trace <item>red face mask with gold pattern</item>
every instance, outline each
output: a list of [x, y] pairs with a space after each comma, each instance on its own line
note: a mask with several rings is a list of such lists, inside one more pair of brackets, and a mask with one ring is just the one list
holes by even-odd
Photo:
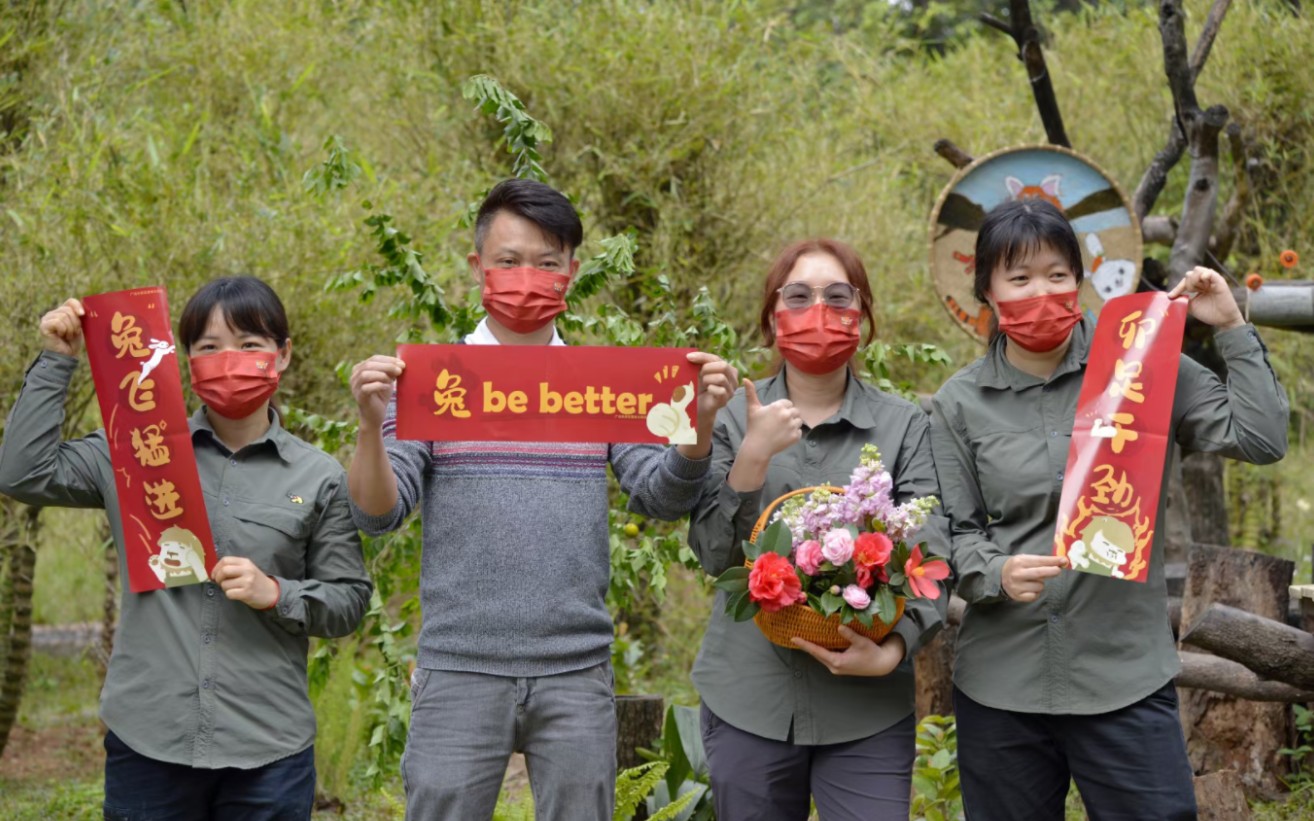
[[803, 372], [816, 375], [829, 373], [844, 365], [857, 351], [860, 334], [860, 312], [853, 308], [840, 309], [818, 302], [803, 311], [783, 309], [776, 312], [776, 345], [783, 358], [792, 366]]
[[1058, 293], [1023, 299], [996, 302], [995, 306], [1000, 330], [1009, 340], [1034, 353], [1042, 353], [1053, 350], [1065, 341], [1081, 317], [1077, 289], [1069, 292]]
[[280, 375], [276, 366], [276, 354], [268, 351], [224, 351], [218, 353], [195, 356], [189, 359], [192, 389], [208, 408], [228, 419], [243, 419], [258, 410], [276, 391]]
[[485, 276], [482, 303], [488, 314], [508, 329], [519, 334], [531, 333], [544, 327], [566, 308], [565, 294], [571, 278], [566, 274], [530, 267], [484, 269]]

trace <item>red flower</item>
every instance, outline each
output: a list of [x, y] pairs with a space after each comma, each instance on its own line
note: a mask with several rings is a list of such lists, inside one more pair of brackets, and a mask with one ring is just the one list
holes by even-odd
[[944, 561], [937, 559], [930, 560], [924, 563], [921, 549], [919, 545], [914, 547], [904, 569], [908, 584], [915, 596], [931, 599], [937, 599], [940, 595], [940, 588], [935, 582], [947, 578], [949, 574], [949, 568]]
[[770, 552], [765, 552], [754, 561], [748, 582], [749, 597], [767, 612], [775, 612], [790, 605], [806, 601], [806, 595], [803, 591], [795, 569], [785, 557]]
[[1299, 256], [1296, 251], [1289, 249], [1282, 251], [1279, 257], [1280, 264], [1284, 267], [1289, 269], [1295, 267], [1299, 261]]
[[856, 538], [853, 559], [858, 568], [871, 568], [884, 565], [888, 563], [893, 547], [891, 539], [883, 533], [862, 533]]

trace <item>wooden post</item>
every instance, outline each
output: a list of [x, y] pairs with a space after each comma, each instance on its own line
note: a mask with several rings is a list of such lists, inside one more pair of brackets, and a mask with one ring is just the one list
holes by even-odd
[[[1250, 797], [1275, 795], [1283, 791], [1281, 776], [1285, 774], [1287, 761], [1276, 752], [1288, 744], [1289, 714], [1285, 704], [1249, 702], [1205, 690], [1181, 689], [1181, 714], [1192, 768], [1199, 774], [1228, 769], [1235, 770]], [[1244, 609], [1254, 614], [1278, 621], [1284, 621], [1288, 605], [1288, 590], [1294, 570], [1293, 562], [1250, 551], [1196, 544], [1189, 553], [1186, 587], [1183, 594], [1182, 621], [1184, 633], [1212, 604], [1219, 603]]]

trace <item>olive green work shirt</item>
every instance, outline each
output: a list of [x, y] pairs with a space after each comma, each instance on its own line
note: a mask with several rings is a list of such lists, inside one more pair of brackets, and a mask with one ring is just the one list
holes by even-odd
[[[887, 677], [835, 676], [805, 652], [771, 644], [752, 621], [736, 622], [724, 612], [726, 593], [718, 590], [692, 676], [701, 697], [714, 714], [731, 725], [765, 738], [805, 745], [842, 743], [874, 735], [912, 714], [914, 707], [912, 654], [941, 628], [949, 593], [943, 582], [939, 600], [909, 599], [904, 616], [894, 627], [907, 646], [907, 658]], [[689, 541], [707, 573], [717, 575], [746, 561], [742, 547], [764, 507], [786, 492], [815, 485], [846, 485], [866, 443], [875, 444], [893, 480], [893, 497], [899, 503], [921, 496], [938, 495], [925, 413], [908, 401], [887, 394], [850, 376], [839, 412], [813, 428], [804, 427], [801, 441], [771, 458], [763, 488], [740, 494], [725, 482], [746, 432], [746, 400], [742, 388], [719, 413], [715, 424], [712, 464], [690, 522]], [[932, 554], [948, 557], [947, 532], [937, 509], [919, 534]], [[780, 374], [755, 383], [763, 405], [788, 397], [783, 368]]]
[[118, 628], [101, 698], [101, 719], [135, 752], [156, 760], [200, 768], [254, 768], [302, 751], [313, 743], [317, 723], [307, 693], [307, 653], [309, 636], [342, 636], [356, 629], [373, 589], [363, 564], [360, 539], [349, 512], [345, 472], [337, 460], [283, 430], [275, 413], [268, 433], [234, 453], [218, 440], [201, 409], [190, 418], [191, 437], [217, 555], [246, 557], [279, 582], [280, 596], [274, 608], [262, 612], [230, 599], [212, 582], [135, 593], [129, 592], [116, 485], [103, 429], [67, 443], [60, 440], [68, 384], [79, 360], [45, 351], [28, 370], [23, 387], [9, 415], [0, 454], [0, 492], [32, 505], [106, 509], [118, 552], [122, 588]]
[[[1008, 599], [1000, 587], [1003, 562], [1015, 554], [1050, 555], [1076, 408], [1094, 325], [1085, 320], [1074, 328], [1070, 350], [1047, 381], [1021, 372], [1006, 360], [1003, 336], [983, 356], [950, 378], [933, 398], [931, 438], [945, 512], [950, 523], [957, 592], [968, 604], [957, 640], [954, 682], [968, 697], [989, 707], [1027, 713], [1098, 714], [1128, 706], [1163, 686], [1177, 674], [1179, 664], [1168, 616], [1162, 538], [1170, 460], [1165, 460], [1147, 581], [1138, 583], [1067, 570], [1049, 581], [1037, 602], [1023, 603]], [[1285, 455], [1289, 405], [1253, 325], [1216, 333], [1215, 342], [1229, 369], [1227, 384], [1189, 357], [1181, 356], [1171, 417], [1170, 437], [1186, 451], [1214, 452], [1257, 464], [1273, 463]]]

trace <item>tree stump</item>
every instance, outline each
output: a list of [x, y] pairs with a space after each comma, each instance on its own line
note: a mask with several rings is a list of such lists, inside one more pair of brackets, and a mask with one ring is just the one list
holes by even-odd
[[915, 685], [915, 714], [918, 721], [927, 715], [953, 715], [952, 689], [953, 691], [952, 674], [958, 628], [956, 624], [946, 624], [931, 642], [921, 648], [914, 657]]
[[[1290, 715], [1285, 704], [1248, 702], [1214, 692], [1184, 688], [1181, 692], [1181, 715], [1191, 765], [1196, 773], [1209, 773], [1229, 769], [1235, 770], [1249, 797], [1273, 797], [1283, 790], [1280, 778], [1287, 771], [1285, 759], [1276, 752], [1287, 745]], [[1295, 569], [1292, 562], [1250, 551], [1198, 544], [1190, 550], [1182, 610], [1183, 633], [1198, 620], [1211, 604], [1219, 603], [1243, 609], [1254, 614], [1279, 621], [1284, 619], [1288, 608], [1288, 589]]]
[[1240, 776], [1234, 770], [1224, 770], [1195, 777], [1194, 786], [1198, 812], [1197, 818], [1201, 821], [1250, 821], [1252, 817]]
[[619, 771], [643, 764], [645, 760], [638, 755], [637, 748], [652, 748], [655, 742], [661, 736], [665, 714], [663, 697], [657, 695], [617, 695], [615, 701], [617, 721], [617, 761]]

